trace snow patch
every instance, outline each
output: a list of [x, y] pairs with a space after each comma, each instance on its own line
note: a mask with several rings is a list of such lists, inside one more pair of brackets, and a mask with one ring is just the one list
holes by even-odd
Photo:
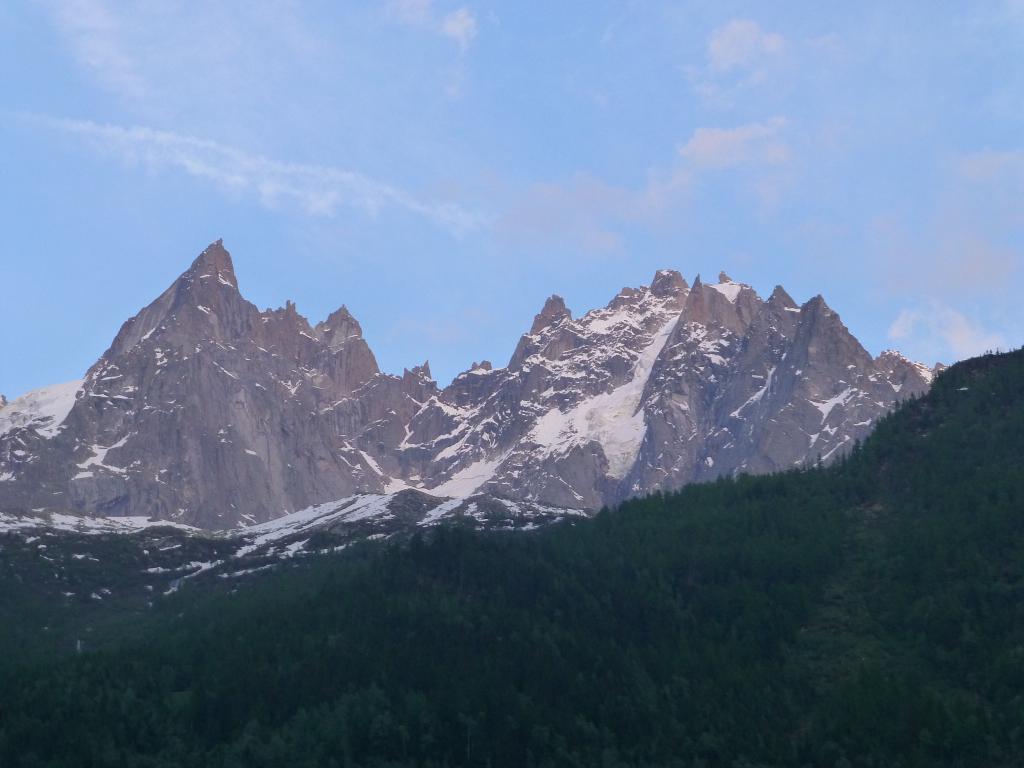
[[742, 289], [747, 286], [742, 284], [730, 282], [725, 283], [711, 284], [708, 287], [720, 293], [731, 303], [735, 303], [738, 296]]
[[59, 433], [64, 422], [71, 410], [82, 387], [83, 381], [78, 380], [62, 384], [47, 386], [27, 393], [17, 398], [0, 408], [0, 437], [18, 428], [29, 427], [42, 437], [48, 439]]
[[153, 527], [170, 527], [189, 532], [201, 533], [200, 529], [188, 525], [162, 520], [153, 520], [144, 516], [110, 517], [83, 517], [56, 513], [51, 515], [25, 516], [0, 513], [0, 532], [29, 529], [46, 529], [91, 535], [109, 533], [131, 533]]
[[810, 401], [822, 414], [822, 423], [824, 423], [834, 408], [838, 405], [845, 405], [851, 398], [854, 392], [853, 387], [849, 387], [841, 393], [827, 400], [821, 401]]
[[351, 522], [390, 514], [387, 506], [392, 496], [377, 494], [366, 494], [312, 506], [267, 522], [245, 528], [242, 532], [246, 538], [251, 537], [249, 544], [241, 548], [235, 553], [235, 557], [242, 557], [255, 551], [262, 547], [308, 529], [321, 526], [330, 522]]
[[739, 418], [742, 411], [749, 405], [759, 402], [768, 391], [772, 383], [774, 375], [776, 371], [776, 366], [772, 366], [768, 374], [764, 385], [756, 392], [742, 405], [730, 414], [733, 418]]
[[636, 459], [646, 428], [641, 400], [648, 378], [657, 358], [678, 322], [678, 315], [666, 322], [639, 355], [630, 381], [611, 391], [588, 398], [566, 412], [553, 409], [539, 418], [527, 438], [549, 454], [563, 454], [573, 447], [595, 441], [600, 444], [608, 462], [608, 474], [615, 478], [623, 478]]
[[81, 463], [77, 465], [82, 471], [75, 475], [73, 479], [77, 479], [94, 476], [91, 470], [92, 467], [100, 467], [118, 474], [125, 474], [126, 470], [120, 467], [112, 466], [106, 464], [106, 455], [110, 450], [122, 447], [127, 441], [131, 435], [130, 434], [125, 436], [115, 443], [109, 446], [105, 447], [98, 445], [91, 446], [91, 450], [93, 455]]
[[431, 494], [450, 497], [464, 498], [470, 495], [494, 476], [495, 472], [506, 456], [488, 460], [481, 460], [470, 465], [455, 473], [445, 482], [428, 490]]
[[370, 468], [379, 476], [385, 476], [384, 472], [377, 462], [370, 455], [364, 451], [360, 450], [358, 452]]

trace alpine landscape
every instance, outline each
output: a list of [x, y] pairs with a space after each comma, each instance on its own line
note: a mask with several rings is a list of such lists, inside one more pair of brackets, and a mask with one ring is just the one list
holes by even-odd
[[0, 9], [0, 255], [0, 768], [1013, 768], [1024, 764], [1024, 339], [1018, 298], [1024, 290], [1024, 10], [1012, 0], [970, 6], [695, 2], [518, 4], [495, 0], [392, 0], [255, 4], [48, 0]]

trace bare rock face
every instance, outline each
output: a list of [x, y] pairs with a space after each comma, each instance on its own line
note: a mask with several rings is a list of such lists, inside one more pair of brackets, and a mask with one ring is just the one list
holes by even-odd
[[[123, 326], [109, 349], [88, 372], [57, 435], [35, 442], [35, 447], [0, 490], [3, 497], [27, 507], [60, 507], [87, 514], [148, 515], [213, 528], [273, 518], [322, 500], [361, 491], [382, 491], [386, 480], [371, 457], [361, 451], [355, 436], [376, 410], [354, 408], [347, 421], [336, 414], [357, 391], [372, 383], [381, 405], [404, 397], [400, 379], [382, 376], [357, 323], [343, 307], [314, 330], [289, 301], [284, 309], [260, 311], [240, 295], [230, 256], [219, 241], [208, 247], [168, 290]], [[5, 444], [33, 439], [24, 429], [1, 437]]]
[[524, 336], [506, 370], [462, 373], [442, 394], [441, 402], [461, 410], [440, 442], [430, 446], [438, 459], [426, 476], [446, 490], [461, 490], [460, 482], [488, 478], [480, 488], [493, 494], [561, 506], [595, 508], [633, 496], [738, 472], [769, 472], [833, 459], [869, 433], [874, 422], [903, 398], [924, 392], [931, 382], [932, 370], [888, 353], [874, 361], [819, 296], [799, 307], [780, 286], [764, 302], [753, 289], [720, 274], [720, 283], [708, 286], [697, 277], [691, 289], [677, 272], [661, 271], [649, 287], [623, 290], [608, 306], [572, 320], [564, 316], [550, 324], [535, 323], [530, 334]]
[[0, 406], [0, 507], [68, 511], [88, 515], [143, 515], [216, 529], [273, 519], [291, 511], [357, 494], [417, 488], [438, 496], [466, 497], [476, 493], [558, 507], [596, 509], [635, 495], [737, 472], [768, 472], [832, 459], [851, 447], [900, 399], [925, 392], [935, 371], [889, 351], [873, 360], [819, 295], [800, 307], [778, 286], [765, 302], [753, 289], [721, 273], [718, 284], [687, 283], [677, 271], [659, 270], [649, 286], [623, 289], [607, 306], [574, 319], [559, 296], [549, 298], [503, 369], [477, 362], [441, 390], [424, 362], [399, 376], [382, 374], [355, 318], [343, 306], [314, 327], [288, 301], [283, 309], [261, 311], [242, 297], [229, 254], [217, 240], [166, 291], [127, 323], [82, 381], [36, 391]]

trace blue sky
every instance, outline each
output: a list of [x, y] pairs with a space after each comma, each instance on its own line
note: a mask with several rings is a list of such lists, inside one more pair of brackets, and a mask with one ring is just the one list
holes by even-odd
[[767, 295], [778, 282], [801, 302], [820, 292], [872, 353], [893, 346], [930, 363], [1024, 343], [1024, 50], [1024, 1], [961, 3], [522, 2], [418, 0], [345, 3], [51, 1], [0, 4], [0, 282], [0, 391], [10, 396], [37, 386], [77, 378], [105, 349], [122, 322], [161, 292], [210, 241], [222, 237], [233, 255], [242, 293], [263, 308], [293, 300], [314, 323], [344, 302], [359, 319], [384, 371], [429, 361], [442, 384], [479, 358], [503, 364], [547, 295], [559, 292], [575, 314], [606, 303], [622, 286], [648, 283], [657, 268], [677, 268], [690, 280], [724, 270]]

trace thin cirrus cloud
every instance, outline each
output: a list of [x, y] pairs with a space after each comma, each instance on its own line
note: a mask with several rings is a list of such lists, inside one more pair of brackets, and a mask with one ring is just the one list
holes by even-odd
[[750, 69], [760, 65], [765, 61], [784, 53], [786, 46], [785, 38], [781, 34], [765, 31], [754, 21], [747, 19], [734, 19], [714, 31], [709, 38], [707, 46], [707, 55], [709, 67], [716, 72], [728, 72], [740, 69]]
[[609, 183], [589, 173], [577, 173], [565, 181], [535, 183], [515, 194], [496, 223], [499, 234], [514, 240], [567, 241], [587, 252], [604, 253], [621, 251], [625, 243], [620, 228], [638, 222], [653, 223], [679, 204], [690, 188], [690, 172], [680, 167], [666, 174], [651, 174], [643, 186], [633, 187]]
[[128, 127], [77, 120], [60, 119], [29, 115], [28, 119], [82, 140], [97, 152], [154, 168], [171, 168], [208, 182], [230, 194], [253, 195], [264, 207], [275, 208], [290, 202], [307, 215], [333, 217], [345, 209], [357, 209], [373, 217], [385, 209], [396, 209], [424, 217], [455, 235], [461, 235], [476, 228], [480, 223], [478, 217], [456, 204], [427, 202], [393, 186], [352, 171], [330, 166], [288, 163], [249, 153], [211, 140], [138, 126]]
[[476, 20], [472, 13], [466, 8], [461, 8], [443, 17], [441, 24], [441, 33], [456, 41], [462, 49], [467, 48], [477, 34], [477, 25]]
[[784, 134], [790, 122], [781, 116], [728, 128], [699, 127], [678, 148], [674, 162], [665, 170], [649, 173], [644, 184], [637, 186], [611, 184], [589, 173], [578, 173], [565, 181], [533, 184], [509, 206], [498, 224], [499, 232], [518, 238], [567, 238], [587, 252], [609, 252], [622, 250], [624, 243], [620, 228], [638, 222], [653, 224], [690, 202], [695, 183], [703, 176], [731, 169], [754, 172], [750, 182], [757, 196], [778, 195], [781, 185], [770, 176], [789, 164], [792, 155]]
[[404, 25], [432, 31], [456, 42], [462, 50], [466, 50], [476, 36], [478, 27], [475, 15], [467, 7], [461, 7], [447, 14], [441, 14], [435, 9], [433, 0], [391, 0], [386, 7], [387, 15], [392, 19]]
[[764, 121], [751, 123], [732, 128], [698, 128], [691, 137], [679, 150], [679, 155], [698, 169], [723, 169], [746, 165], [779, 165], [788, 162], [791, 156], [790, 148], [782, 136], [789, 122], [783, 117], [776, 116]]
[[1007, 348], [1007, 341], [1002, 335], [988, 330], [956, 310], [937, 301], [933, 301], [924, 307], [902, 310], [888, 330], [889, 338], [901, 344], [910, 354], [920, 359], [937, 360], [947, 351], [956, 359], [963, 359], [994, 350]]
[[54, 23], [71, 48], [77, 61], [109, 89], [133, 97], [142, 97], [148, 89], [146, 81], [135, 60], [125, 48], [123, 42], [125, 31], [122, 19], [100, 0], [63, 0], [59, 2], [48, 2], [43, 5], [49, 10]]
[[769, 216], [776, 212], [793, 186], [795, 167], [792, 162], [793, 156], [787, 136], [789, 121], [780, 115], [774, 117], [729, 128], [698, 128], [687, 142], [679, 148], [679, 155], [694, 175], [725, 171], [744, 172], [736, 191], [752, 194], [761, 216]]
[[740, 90], [761, 84], [767, 79], [770, 72], [782, 60], [789, 46], [783, 35], [765, 30], [755, 21], [748, 19], [733, 19], [712, 31], [707, 40], [704, 66], [687, 68], [685, 72], [691, 86], [698, 95], [709, 101], [730, 103]]

